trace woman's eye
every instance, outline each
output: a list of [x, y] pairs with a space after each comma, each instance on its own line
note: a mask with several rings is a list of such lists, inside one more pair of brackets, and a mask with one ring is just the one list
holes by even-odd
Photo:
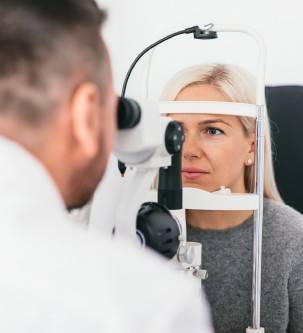
[[218, 128], [212, 127], [210, 127], [206, 129], [206, 133], [212, 136], [216, 136], [219, 135], [224, 134], [224, 132]]

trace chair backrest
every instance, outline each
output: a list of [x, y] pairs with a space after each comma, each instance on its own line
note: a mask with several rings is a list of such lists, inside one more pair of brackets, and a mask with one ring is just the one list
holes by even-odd
[[301, 175], [301, 168], [303, 171], [303, 86], [273, 86], [266, 88], [266, 98], [269, 115], [271, 122], [274, 158], [274, 166], [277, 184], [282, 197], [285, 202], [299, 211], [303, 214], [303, 197], [302, 193], [303, 185], [303, 178]]

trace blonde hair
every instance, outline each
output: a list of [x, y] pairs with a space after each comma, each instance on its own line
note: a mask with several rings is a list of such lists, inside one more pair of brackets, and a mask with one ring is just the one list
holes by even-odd
[[[234, 65], [212, 64], [203, 64], [201, 65], [192, 66], [182, 70], [176, 74], [169, 80], [164, 89], [161, 96], [161, 100], [175, 100], [177, 96], [184, 88], [195, 85], [208, 84], [212, 85], [225, 95], [230, 98], [232, 102], [256, 104], [255, 83], [255, 79], [249, 72], [238, 66]], [[282, 201], [281, 197], [277, 188], [275, 180], [272, 157], [271, 138], [269, 120], [266, 110], [265, 121], [265, 149], [264, 182], [264, 196], [277, 201]], [[246, 190], [251, 193], [254, 189], [254, 166], [246, 166], [245, 171], [244, 178]], [[255, 119], [250, 117], [239, 117], [246, 135], [254, 134], [255, 130]]]

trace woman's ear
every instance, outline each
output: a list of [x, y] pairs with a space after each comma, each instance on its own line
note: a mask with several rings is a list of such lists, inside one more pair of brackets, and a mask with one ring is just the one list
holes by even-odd
[[255, 135], [253, 134], [254, 135], [250, 135], [248, 139], [248, 150], [246, 158], [245, 163], [246, 166], [250, 166], [254, 164], [255, 160]]
[[70, 105], [70, 112], [72, 127], [72, 134], [82, 154], [89, 159], [95, 157], [99, 150], [100, 140], [101, 123], [100, 118], [100, 111], [101, 100], [100, 91], [97, 85], [87, 82], [89, 83], [84, 83], [79, 86], [73, 95]]

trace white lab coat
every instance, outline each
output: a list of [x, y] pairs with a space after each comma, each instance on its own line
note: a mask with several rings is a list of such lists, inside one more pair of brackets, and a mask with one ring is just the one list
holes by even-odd
[[52, 180], [40, 163], [18, 145], [0, 137], [0, 310], [0, 332], [11, 333], [93, 333], [101, 332], [112, 333], [146, 333], [180, 333], [211, 333], [209, 317], [205, 300], [200, 298], [195, 284], [173, 272], [167, 263], [148, 253], [141, 252], [125, 243], [115, 243], [84, 231], [80, 226], [70, 220], [66, 212], [61, 198]]

